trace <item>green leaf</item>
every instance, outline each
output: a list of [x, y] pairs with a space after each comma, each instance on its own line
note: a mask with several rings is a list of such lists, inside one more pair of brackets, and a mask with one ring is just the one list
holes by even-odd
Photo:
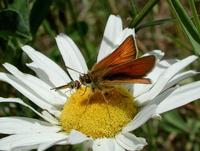
[[30, 16], [30, 25], [31, 33], [34, 35], [37, 31], [42, 22], [45, 18], [53, 1], [54, 0], [36, 0], [32, 8]]
[[164, 122], [160, 124], [161, 128], [165, 131], [170, 132], [168, 133], [180, 134], [183, 132], [179, 129], [175, 127], [168, 123]]
[[45, 19], [42, 24], [44, 29], [45, 29], [48, 34], [51, 35], [52, 39], [53, 38], [56, 36], [56, 32], [51, 28], [50, 23], [51, 22], [49, 22]]
[[26, 0], [21, 0], [19, 1], [15, 1], [10, 5], [8, 6], [8, 10], [10, 10], [14, 11], [18, 14], [19, 18], [18, 27], [17, 31], [22, 34], [30, 35], [29, 34], [30, 31], [29, 26], [29, 16], [28, 1]]
[[29, 35], [28, 28], [25, 27], [28, 27], [24, 24], [23, 23], [22, 19], [19, 13], [15, 11], [11, 10], [4, 10], [0, 12], [0, 37], [2, 37], [4, 39], [8, 39], [9, 37], [10, 36], [15, 37], [19, 37], [28, 39], [32, 39], [31, 38]]
[[187, 36], [193, 47], [195, 53], [199, 55], [200, 55], [200, 35], [198, 31], [193, 23], [185, 10], [182, 5], [179, 1], [180, 0], [168, 0], [169, 4], [171, 5], [172, 9], [174, 12], [183, 30]]
[[175, 127], [175, 128], [185, 132], [187, 132], [187, 125], [186, 123], [177, 111], [172, 111], [170, 112], [165, 114], [164, 117], [165, 121], [171, 125], [171, 126]]
[[188, 128], [190, 133], [190, 140], [193, 140], [196, 136], [196, 135], [200, 134], [200, 122], [194, 118], [188, 118], [187, 121]]
[[1, 11], [0, 14], [0, 31], [14, 32], [16, 31], [19, 24], [19, 14], [17, 12], [9, 10], [3, 10], [5, 11]]
[[75, 32], [73, 31], [77, 31], [77, 25], [79, 27], [79, 31], [78, 31], [80, 35], [81, 33], [81, 36], [85, 36], [87, 33], [89, 28], [86, 22], [82, 21], [77, 21], [77, 22], [70, 25], [66, 28], [66, 32], [69, 33], [69, 34]]

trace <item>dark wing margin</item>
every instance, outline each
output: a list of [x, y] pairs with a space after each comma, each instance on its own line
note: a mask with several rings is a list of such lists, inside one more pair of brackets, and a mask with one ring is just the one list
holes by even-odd
[[124, 78], [123, 80], [123, 78], [119, 80], [106, 80], [102, 81], [102, 84], [119, 84], [134, 83], [149, 84], [151, 84], [151, 80], [147, 78], [134, 79]]

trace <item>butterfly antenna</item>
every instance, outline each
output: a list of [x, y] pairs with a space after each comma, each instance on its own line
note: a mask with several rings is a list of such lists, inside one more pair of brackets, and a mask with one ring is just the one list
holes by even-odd
[[67, 66], [65, 66], [66, 68], [76, 72], [83, 75], [85, 73], [82, 73], [78, 71]]

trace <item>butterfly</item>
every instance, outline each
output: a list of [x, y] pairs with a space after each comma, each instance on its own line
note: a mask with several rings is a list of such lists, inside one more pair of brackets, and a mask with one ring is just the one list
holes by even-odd
[[[111, 88], [112, 89], [114, 85], [132, 83], [150, 84], [151, 83], [150, 79], [146, 78], [144, 78], [153, 68], [155, 64], [155, 56], [153, 55], [146, 56], [139, 58], [137, 58], [137, 51], [136, 44], [135, 40], [132, 35], [130, 35], [110, 54], [100, 61], [94, 65], [93, 66], [87, 73], [80, 73], [79, 71], [80, 75], [79, 80], [72, 81], [65, 85], [53, 88], [53, 89], [57, 90], [67, 88], [74, 89], [74, 88], [78, 89], [83, 85], [87, 87], [90, 87], [93, 91], [98, 90], [103, 91]], [[69, 66], [68, 69], [70, 69], [75, 71], [77, 70], [71, 69]]]

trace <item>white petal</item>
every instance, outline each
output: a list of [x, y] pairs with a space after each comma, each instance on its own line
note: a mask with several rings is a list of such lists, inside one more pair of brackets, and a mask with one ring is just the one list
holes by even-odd
[[[43, 117], [45, 117], [45, 119], [48, 119], [50, 121], [58, 121], [57, 118], [58, 120], [61, 114], [61, 112], [56, 113], [54, 114], [50, 114], [48, 111], [44, 110], [41, 112]], [[56, 118], [55, 119], [55, 117], [56, 117]]]
[[96, 139], [93, 144], [93, 151], [125, 151], [125, 149], [120, 146], [116, 141], [114, 138], [103, 138], [101, 139]]
[[136, 129], [142, 125], [147, 121], [154, 115], [156, 111], [157, 105], [153, 104], [152, 105], [148, 105], [142, 109], [141, 110], [138, 114], [137, 112], [137, 114], [132, 121], [131, 121], [123, 128], [122, 132], [127, 132], [132, 131]]
[[82, 133], [78, 131], [74, 130], [72, 130], [69, 135], [68, 142], [70, 144], [77, 144], [81, 143], [85, 141], [91, 140], [91, 139]]
[[57, 124], [56, 125], [59, 123], [57, 119], [53, 118], [49, 118], [43, 115], [27, 104], [22, 101], [21, 99], [17, 98], [4, 98], [0, 97], [0, 103], [6, 102], [9, 103], [18, 103], [24, 106], [29, 108], [30, 109], [35, 113], [41, 117], [45, 120], [53, 124]]
[[[80, 72], [85, 73], [89, 70], [88, 69], [85, 61], [80, 51], [71, 38], [67, 36], [64, 34], [60, 34], [56, 37], [56, 41], [59, 49], [61, 53], [66, 66], [67, 66]], [[71, 76], [76, 79], [79, 79], [79, 74], [71, 70], [68, 70]]]
[[[118, 38], [118, 43], [123, 42], [128, 36], [132, 35], [134, 39], [135, 39], [135, 29], [134, 28], [130, 29], [132, 28], [125, 28], [124, 30], [123, 28], [122, 34], [120, 39], [120, 37], [116, 37]], [[137, 44], [135, 43], [136, 51], [137, 49]], [[135, 40], [135, 41], [136, 41], [137, 40]]]
[[[50, 88], [51, 89], [57, 86], [61, 86], [61, 85], [57, 85], [55, 86], [50, 80], [47, 75], [43, 70], [39, 68], [37, 64], [34, 62], [26, 64], [29, 68], [31, 68], [42, 81], [46, 82], [46, 84], [48, 84]], [[64, 90], [56, 90], [58, 91], [53, 91], [58, 94], [62, 97], [66, 98], [66, 96], [70, 96], [71, 95], [68, 91]], [[63, 83], [62, 85], [63, 85], [67, 83]]]
[[43, 74], [42, 76], [46, 75], [46, 79], [51, 82], [48, 84], [52, 84], [52, 87], [58, 86], [62, 85], [71, 81], [65, 72], [55, 63], [47, 57], [39, 52], [35, 50], [29, 46], [25, 45], [27, 46], [23, 46], [22, 49], [33, 61], [35, 66], [37, 66], [39, 71], [40, 68], [40, 72], [44, 73]]
[[114, 146], [114, 151], [125, 151], [125, 149], [115, 141], [117, 140], [115, 138], [114, 144], [115, 148]]
[[154, 51], [150, 51], [144, 54], [143, 56], [152, 55], [154, 55], [156, 57], [156, 61], [159, 62], [164, 56], [164, 52], [160, 50], [152, 50]]
[[[155, 50], [155, 52], [153, 51], [154, 52], [149, 52], [148, 56], [150, 54], [156, 55], [158, 59], [156, 62], [156, 64], [154, 68], [146, 77], [150, 79], [151, 79], [151, 84], [134, 84], [134, 92], [133, 92], [135, 97], [137, 97], [149, 91], [154, 85], [158, 80], [161, 75], [165, 72], [165, 70], [178, 61], [177, 59], [171, 59], [163, 60], [159, 62], [159, 58], [160, 60], [159, 55], [158, 53], [157, 55]], [[139, 99], [138, 101], [137, 99], [139, 105], [140, 104], [141, 104]], [[161, 55], [161, 53], [159, 54]]]
[[4, 73], [0, 73], [0, 80], [4, 81], [8, 83], [14, 87], [20, 92], [34, 103], [40, 107], [41, 108], [45, 110], [47, 110], [52, 113], [54, 114], [55, 113], [59, 111], [52, 105], [48, 103], [44, 100], [30, 88], [23, 83], [19, 80], [13, 76], [9, 74]]
[[[49, 148], [59, 143], [60, 142], [65, 141], [63, 142], [68, 142], [66, 140], [68, 139], [66, 138], [62, 138], [60, 139], [56, 140], [58, 141], [49, 142], [51, 143], [40, 144], [38, 147], [37, 151], [44, 151]], [[67, 143], [65, 143], [65, 144], [66, 144]]]
[[93, 142], [92, 138], [91, 140], [83, 142], [81, 146], [82, 148], [81, 147], [82, 151], [90, 151], [91, 150], [92, 151]]
[[[23, 117], [1, 117], [0, 120], [0, 133], [7, 134], [12, 134], [33, 133], [50, 132], [58, 132], [61, 128], [57, 126], [54, 126], [49, 123], [35, 119]], [[23, 129], [22, 127], [23, 125]]]
[[21, 134], [11, 135], [7, 137], [0, 139], [0, 150], [19, 150], [25, 147], [25, 148], [29, 146], [33, 146], [37, 147], [40, 144], [48, 143], [49, 142], [53, 142], [62, 139], [66, 138], [67, 141], [67, 135], [66, 135], [62, 133], [34, 133], [32, 134]]
[[106, 139], [96, 139], [94, 142], [93, 147], [93, 151], [114, 151], [114, 146], [113, 141], [114, 140], [110, 139], [104, 138]]
[[[135, 97], [137, 97], [145, 93], [146, 91], [147, 93], [149, 89], [150, 90], [157, 81], [161, 74], [163, 74], [163, 72], [171, 65], [165, 60], [159, 62], [159, 60], [156, 60], [156, 64], [152, 71], [145, 77], [151, 79], [151, 84], [134, 84], [134, 92], [133, 92]], [[154, 53], [156, 52], [152, 52], [152, 54]], [[141, 100], [136, 100], [139, 101]], [[139, 103], [140, 105], [140, 102]]]
[[115, 137], [117, 142], [124, 148], [127, 150], [131, 151], [142, 150], [144, 146], [148, 145], [147, 144], [146, 140], [145, 139], [140, 137], [136, 137], [136, 136], [130, 133], [123, 133], [125, 134], [120, 134]]
[[163, 89], [171, 78], [184, 68], [198, 58], [196, 57], [198, 56], [190, 56], [174, 64], [167, 69], [159, 78], [155, 84], [152, 88], [152, 89], [142, 95], [141, 94], [138, 98], [137, 96], [138, 103], [142, 104], [148, 102], [148, 100], [150, 100], [156, 97]]
[[47, 74], [40, 68], [39, 69], [39, 65], [35, 62], [30, 62], [32, 63], [26, 63], [27, 68], [28, 67], [36, 73], [37, 77], [40, 77], [38, 78], [45, 82], [49, 85], [52, 86], [53, 85], [51, 81], [49, 79]]
[[122, 30], [122, 22], [120, 17], [118, 16], [110, 15], [106, 25], [102, 41], [100, 47], [98, 56], [97, 61], [97, 62], [101, 60], [106, 56], [112, 52], [112, 51], [116, 46], [116, 41], [115, 43], [117, 36], [119, 36], [121, 34]]
[[158, 107], [156, 111], [157, 114], [160, 114], [168, 111], [179, 107], [189, 103], [195, 100], [200, 98], [200, 81], [196, 81], [198, 82], [195, 82], [182, 86], [178, 88], [174, 91], [158, 105]]
[[176, 89], [177, 89], [178, 86], [174, 87], [172, 87], [166, 90], [157, 96], [152, 100], [149, 101], [149, 103], [156, 104], [158, 105], [159, 104], [166, 98]]
[[171, 79], [164, 88], [163, 91], [177, 84], [181, 81], [190, 77], [198, 74], [198, 72], [191, 70], [178, 74]]
[[49, 103], [55, 106], [59, 106], [64, 104], [66, 100], [66, 97], [63, 97], [57, 93], [55, 91], [51, 90], [51, 87], [41, 80], [36, 77], [33, 76], [29, 74], [25, 74], [20, 71], [15, 67], [12, 65], [8, 63], [4, 63], [3, 66], [12, 74], [16, 77], [23, 83], [28, 87], [34, 91], [34, 93], [35, 93], [48, 103]]

